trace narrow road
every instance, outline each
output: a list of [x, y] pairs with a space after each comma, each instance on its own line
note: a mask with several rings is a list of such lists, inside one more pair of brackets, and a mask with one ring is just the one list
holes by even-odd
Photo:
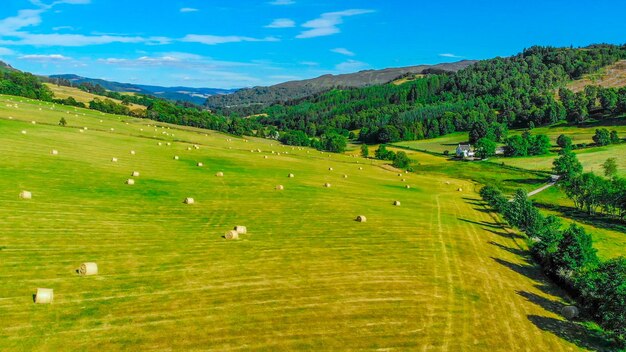
[[551, 175], [551, 182], [543, 186], [528, 193], [528, 197], [530, 197], [543, 191], [548, 188], [552, 186], [558, 181], [559, 177], [560, 176], [555, 175]]

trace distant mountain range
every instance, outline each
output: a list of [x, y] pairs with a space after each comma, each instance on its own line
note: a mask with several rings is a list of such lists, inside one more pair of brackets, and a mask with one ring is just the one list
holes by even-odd
[[97, 84], [108, 90], [118, 92], [130, 92], [155, 96], [171, 100], [178, 100], [191, 102], [199, 105], [203, 105], [208, 97], [216, 95], [233, 93], [238, 89], [202, 88], [180, 87], [167, 87], [116, 82], [99, 79], [88, 78], [72, 74], [63, 74], [59, 75], [52, 75], [48, 78], [53, 79], [59, 78], [69, 81], [76, 85], [83, 83]]
[[241, 89], [231, 94], [223, 95], [213, 95], [207, 99], [206, 106], [210, 109], [239, 107], [257, 105], [268, 105], [272, 103], [306, 97], [336, 87], [355, 88], [387, 83], [405, 75], [416, 74], [450, 72], [455, 72], [471, 65], [477, 61], [473, 60], [463, 60], [457, 62], [432, 65], [424, 65], [376, 70], [366, 70], [348, 74], [332, 75], [328, 74], [316, 78], [310, 79], [286, 82], [271, 86], [264, 86]]

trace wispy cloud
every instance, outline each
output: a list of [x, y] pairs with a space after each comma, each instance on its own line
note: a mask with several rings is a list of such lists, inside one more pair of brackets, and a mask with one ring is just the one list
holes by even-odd
[[462, 56], [460, 56], [450, 53], [441, 53], [443, 54], [439, 54], [437, 55], [441, 57], [452, 58], [462, 58]]
[[335, 70], [339, 72], [340, 73], [349, 73], [365, 69], [370, 66], [367, 63], [359, 61], [353, 60], [347, 60], [335, 66]]
[[345, 48], [334, 48], [329, 51], [343, 55], [350, 56], [355, 56], [355, 53]]
[[319, 63], [318, 62], [308, 61], [301, 61], [303, 62], [299, 62], [299, 64], [312, 67], [315, 66], [319, 66]]
[[375, 12], [374, 10], [362, 9], [351, 9], [343, 11], [324, 13], [318, 18], [306, 22], [301, 26], [309, 29], [302, 32], [295, 37], [300, 39], [324, 36], [340, 33], [338, 25], [343, 23], [343, 18], [347, 17]]
[[165, 44], [169, 42], [169, 39], [162, 37], [148, 37], [148, 38], [136, 36], [119, 36], [103, 35], [97, 36], [77, 34], [34, 34], [22, 32], [14, 36], [19, 39], [13, 40], [0, 39], [0, 44], [5, 45], [22, 45], [45, 46], [64, 46], [69, 47], [106, 44], [115, 43], [135, 43], [158, 44]]
[[19, 57], [19, 59], [33, 61], [64, 61], [71, 60], [71, 58], [64, 56], [60, 54], [53, 54], [45, 55], [37, 54], [33, 54], [31, 55], [24, 55]]
[[212, 45], [228, 43], [245, 42], [275, 42], [280, 40], [275, 37], [256, 38], [243, 36], [234, 36], [236, 35], [228, 36], [202, 35], [192, 34], [188, 34], [180, 40], [186, 42], [191, 42], [204, 44], [208, 45]]
[[269, 4], [274, 5], [290, 5], [295, 4], [295, 1], [293, 0], [276, 0], [269, 2]]
[[15, 54], [16, 53], [12, 50], [7, 48], [1, 47], [0, 48], [0, 56], [10, 56]]
[[270, 24], [265, 26], [267, 28], [290, 28], [295, 27], [295, 23], [293, 20], [286, 18], [279, 18], [281, 19], [276, 19], [271, 22]]
[[181, 8], [179, 11], [182, 13], [196, 12], [200, 10], [197, 9], [195, 8], [183, 7], [185, 8]]

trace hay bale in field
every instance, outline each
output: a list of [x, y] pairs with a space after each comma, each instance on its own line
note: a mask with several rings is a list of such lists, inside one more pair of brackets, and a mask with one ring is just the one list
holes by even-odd
[[195, 149], [199, 149], [201, 148], [197, 145], [193, 145], [193, 146]]
[[82, 129], [77, 130], [81, 133], [84, 133], [84, 130]]
[[227, 232], [226, 233], [224, 236], [225, 239], [230, 240], [234, 240], [239, 238], [239, 233], [235, 230], [231, 230]]
[[114, 128], [110, 128], [110, 131], [114, 131]]
[[561, 313], [566, 319], [571, 320], [575, 319], [579, 314], [579, 309], [575, 306], [566, 306], [562, 308]]
[[344, 173], [343, 178], [348, 178], [348, 176], [349, 175], [345, 174]]
[[405, 182], [407, 180], [403, 178], [402, 180], [401, 178], [401, 182]]
[[131, 150], [130, 153], [131, 155], [135, 155], [137, 153], [133, 150]]
[[289, 173], [288, 176], [289, 178], [293, 178], [296, 176], [292, 173]]
[[325, 182], [324, 187], [329, 188], [331, 187], [331, 184], [330, 183], [326, 183]]
[[185, 198], [183, 203], [188, 204], [194, 204], [195, 202], [193, 198], [187, 197], [189, 198]]
[[31, 121], [32, 124], [36, 124], [36, 121]]
[[45, 288], [38, 288], [36, 293], [34, 297], [34, 303], [39, 304], [49, 304], [53, 302], [54, 292], [53, 294], [53, 289]]
[[219, 171], [221, 172], [217, 172], [215, 176], [218, 177], [223, 177], [224, 176], [223, 172]]
[[458, 191], [461, 192], [464, 190], [462, 188], [458, 188]]
[[158, 146], [162, 146], [162, 142], [158, 142], [157, 144]]
[[179, 155], [178, 157], [177, 155], [172, 158], [175, 160], [179, 160]]
[[238, 225], [234, 227], [233, 230], [238, 232], [240, 234], [245, 234], [247, 233], [247, 229], [246, 226]]
[[262, 152], [261, 149], [257, 149], [257, 152], [261, 153]]
[[393, 205], [396, 206], [400, 206], [401, 204], [401, 202], [396, 200], [396, 201], [393, 202]]
[[402, 173], [398, 173], [398, 176], [401, 177], [402, 175]]
[[198, 162], [197, 165], [199, 167], [203, 167], [203, 163], [202, 162]]
[[264, 159], [268, 159], [268, 158], [267, 154], [265, 157], [264, 155]]
[[97, 263], [93, 262], [86, 262], [81, 264], [78, 270], [78, 274], [85, 276], [97, 275], [98, 273], [98, 268]]
[[359, 167], [359, 170], [363, 170], [363, 167]]
[[27, 131], [26, 130], [22, 130], [21, 133], [23, 134], [27, 134]]
[[20, 192], [19, 197], [22, 199], [32, 199], [32, 193], [29, 191], [25, 191]]
[[278, 185], [274, 188], [277, 190], [284, 190], [284, 186], [282, 185]]
[[166, 143], [167, 146], [171, 146], [171, 143], [169, 142]]
[[446, 183], [445, 181], [446, 185], [450, 185], [450, 181], [446, 181]]
[[361, 215], [357, 216], [355, 220], [358, 222], [366, 222], [367, 220], [365, 216], [364, 215]]
[[333, 171], [333, 168], [331, 167], [328, 168], [329, 171]]
[[131, 176], [134, 177], [139, 177], [140, 175], [141, 174], [137, 171], [133, 171]]
[[52, 155], [58, 155], [58, 150], [53, 149], [51, 152]]
[[113, 157], [111, 160], [111, 162], [116, 162], [119, 160], [117, 158]]
[[127, 179], [126, 182], [126, 184], [130, 185], [134, 185], [135, 184], [135, 180], [133, 179]]
[[409, 189], [412, 187], [410, 185], [406, 185], [405, 188]]

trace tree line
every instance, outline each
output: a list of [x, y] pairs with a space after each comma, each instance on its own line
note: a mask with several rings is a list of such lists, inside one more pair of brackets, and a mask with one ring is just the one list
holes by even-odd
[[546, 274], [576, 297], [580, 303], [597, 323], [622, 347], [626, 345], [626, 258], [621, 257], [605, 261], [599, 259], [593, 246], [592, 237], [581, 227], [574, 224], [565, 227], [559, 218], [552, 215], [544, 217], [528, 198], [524, 190], [517, 190], [512, 200], [508, 201], [499, 190], [492, 186], [484, 186], [480, 192], [481, 197], [512, 226], [526, 233], [529, 249]]

